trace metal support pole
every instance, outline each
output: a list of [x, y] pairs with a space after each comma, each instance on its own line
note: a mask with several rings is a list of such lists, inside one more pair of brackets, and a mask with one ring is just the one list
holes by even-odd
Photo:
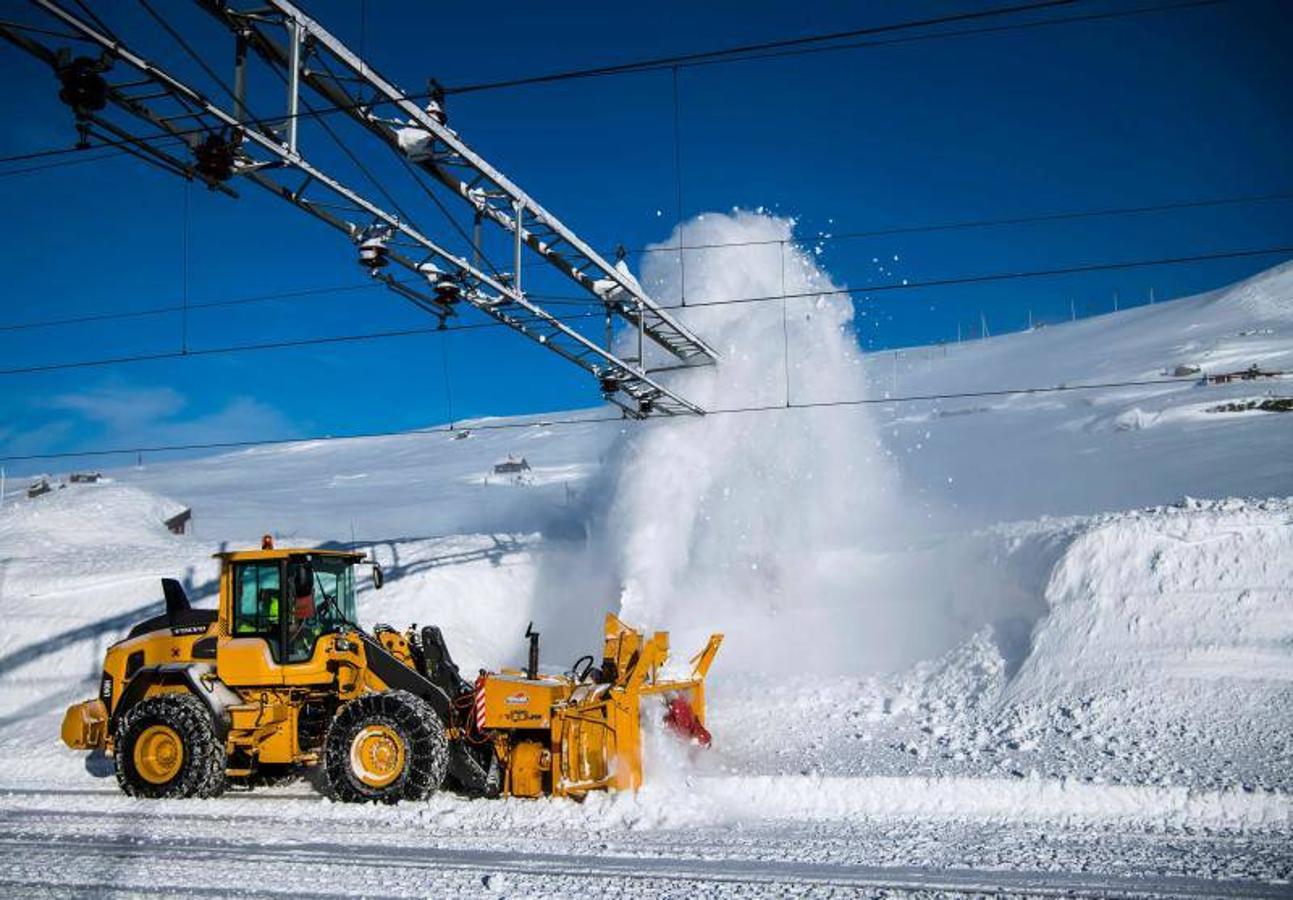
[[644, 306], [640, 298], [637, 302], [638, 327], [637, 336], [637, 364], [639, 371], [645, 371], [644, 350]]
[[524, 204], [514, 201], [513, 206], [515, 213], [514, 244], [514, 280], [513, 287], [518, 294], [521, 290], [521, 271], [523, 244], [523, 226]]
[[303, 39], [303, 30], [299, 20], [293, 18], [289, 24], [290, 36], [288, 84], [288, 136], [287, 147], [294, 155], [297, 151], [300, 72], [300, 58]]
[[235, 55], [234, 84], [234, 116], [241, 121], [245, 121], [248, 117], [245, 101], [246, 91], [246, 72], [247, 42], [245, 36], [241, 33], [236, 36]]
[[473, 245], [473, 267], [480, 268], [482, 249], [481, 251], [482, 231], [482, 214], [478, 209], [474, 218], [472, 243]]

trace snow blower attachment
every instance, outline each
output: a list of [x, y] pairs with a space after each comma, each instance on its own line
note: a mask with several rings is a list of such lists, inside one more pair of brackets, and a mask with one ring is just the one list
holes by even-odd
[[309, 549], [276, 550], [269, 542], [263, 550], [222, 553], [218, 609], [193, 609], [178, 581], [163, 579], [167, 611], [136, 626], [106, 653], [99, 695], [66, 710], [61, 737], [70, 748], [111, 753], [122, 790], [137, 797], [214, 796], [232, 782], [249, 786], [303, 766], [321, 766], [327, 791], [337, 800], [393, 802], [424, 798], [444, 786], [472, 796], [582, 796], [592, 790], [637, 788], [642, 783], [641, 716], [657, 715], [682, 737], [707, 746], [704, 679], [723, 637], [713, 635], [684, 678], [667, 678], [661, 673], [668, 655], [668, 633], [643, 634], [608, 614], [601, 663], [586, 655], [562, 675], [539, 671], [539, 634], [529, 627], [530, 653], [527, 668], [482, 671], [472, 684], [461, 676], [437, 627], [401, 631], [379, 625], [370, 633], [355, 624], [355, 567], [363, 554]]

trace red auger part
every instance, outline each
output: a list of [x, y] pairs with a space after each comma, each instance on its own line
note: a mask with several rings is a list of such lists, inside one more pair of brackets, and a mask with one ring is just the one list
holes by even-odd
[[687, 740], [695, 739], [702, 747], [710, 747], [712, 738], [710, 733], [696, 716], [692, 706], [686, 698], [680, 695], [672, 698], [668, 703], [668, 709], [664, 722], [681, 737]]

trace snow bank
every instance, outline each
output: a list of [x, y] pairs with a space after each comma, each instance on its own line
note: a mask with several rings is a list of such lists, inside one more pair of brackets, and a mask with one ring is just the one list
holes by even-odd
[[1050, 699], [1134, 690], [1167, 703], [1187, 685], [1223, 681], [1248, 683], [1254, 690], [1260, 683], [1293, 684], [1293, 504], [1287, 500], [1188, 502], [1178, 505], [1097, 518], [1075, 538], [1051, 574], [1044, 593], [1050, 610], [1035, 632], [1028, 657], [1008, 688], [1008, 700]]
[[172, 537], [163, 523], [185, 507], [179, 502], [136, 487], [109, 482], [70, 484], [34, 498], [11, 500], [0, 517], [0, 547], [64, 547], [69, 545], [140, 544], [169, 544]]

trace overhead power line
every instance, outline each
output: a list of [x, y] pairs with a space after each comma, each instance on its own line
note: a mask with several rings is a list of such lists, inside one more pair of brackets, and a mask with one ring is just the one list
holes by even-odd
[[[735, 62], [768, 57], [740, 56], [734, 47], [686, 54], [692, 61], [667, 62], [670, 56], [579, 70], [568, 71], [446, 89], [446, 93], [468, 93], [563, 80], [695, 66]], [[961, 31], [952, 30], [882, 42], [832, 45], [813, 49], [817, 51], [852, 49], [889, 43], [930, 40], [1086, 21], [1115, 19], [1227, 3], [1234, 0], [1185, 0], [1181, 2], [1145, 7], [1018, 23]], [[942, 20], [958, 21], [967, 16], [980, 17], [1011, 14], [1076, 2], [1078, 0], [1053, 0], [1047, 2], [985, 10], [970, 14], [904, 22], [855, 30], [859, 33], [875, 33], [935, 26]], [[206, 133], [210, 129], [204, 126], [126, 140], [101, 141], [92, 149], [119, 149], [140, 141], [152, 143]], [[0, 164], [78, 152], [85, 152], [85, 148], [63, 147], [0, 157]], [[352, 104], [337, 105], [317, 111], [318, 117], [392, 104], [394, 100], [376, 98]], [[291, 120], [312, 115], [308, 112], [299, 112], [294, 116], [287, 114], [265, 119], [247, 119], [244, 125], [278, 127]], [[829, 35], [791, 39], [798, 42], [839, 40]], [[430, 99], [431, 91], [403, 95], [406, 100]], [[37, 28], [17, 23], [2, 23], [6, 27], [40, 32]], [[805, 52], [805, 48], [782, 50], [782, 52]], [[769, 56], [776, 51], [763, 51]]]
[[[890, 227], [858, 231], [836, 232], [793, 240], [799, 244], [812, 244], [864, 238], [1045, 223], [1127, 215], [1143, 214], [1293, 199], [1293, 190], [1259, 194], [1177, 201], [1159, 204], [1058, 212], [1033, 215]], [[748, 246], [773, 245], [785, 243], [786, 239], [761, 239], [752, 240], [681, 245], [654, 245], [628, 251], [636, 254], [669, 253]]]
[[[643, 248], [630, 252], [643, 253], [672, 253], [727, 248], [786, 244], [804, 246], [867, 237], [934, 232], [1011, 225], [1030, 224], [1098, 217], [1106, 217], [1293, 199], [1293, 191], [1190, 200], [1162, 204], [1043, 214], [1039, 215], [905, 226], [821, 235], [812, 238], [768, 239]], [[0, 333], [147, 317], [182, 312], [186, 306], [177, 304], [144, 309], [112, 312], [105, 311], [29, 322], [0, 323]], [[357, 284], [350, 283], [261, 294], [223, 300], [188, 304], [186, 309], [195, 310], [243, 305], [383, 287], [379, 281]], [[547, 302], [586, 305], [591, 301], [580, 298], [544, 297]]]
[[659, 57], [597, 67], [561, 71], [538, 75], [446, 88], [446, 94], [457, 94], [608, 75], [618, 75], [647, 70], [682, 67], [703, 62], [722, 61], [751, 54], [844, 40], [871, 35], [923, 28], [1071, 5], [1079, 0], [1044, 0], [1037, 2], [988, 9], [794, 38], [742, 45], [713, 50]]
[[[813, 297], [860, 294], [1003, 281], [1165, 265], [1182, 264], [1192, 262], [1274, 255], [1293, 254], [1293, 245], [1268, 248], [1228, 251], [1173, 257], [1071, 266], [925, 280], [921, 281], [908, 280], [864, 287], [806, 291], [795, 293], [709, 301], [688, 301], [686, 308], [768, 302]], [[663, 309], [681, 309], [681, 305], [665, 305]]]
[[[404, 436], [421, 436], [459, 432], [562, 427], [609, 423], [644, 425], [648, 422], [661, 423], [671, 419], [640, 420], [614, 415], [559, 418], [539, 418], [534, 421], [455, 423], [422, 429], [369, 431], [342, 435], [327, 434], [304, 437], [90, 449], [78, 451], [0, 456], [0, 463], [152, 453], [219, 450], [313, 442], [338, 441]], [[711, 409], [704, 417], [745, 414], [770, 414], [788, 411], [894, 405], [913, 403], [1023, 395], [1035, 395], [1188, 384], [1190, 380], [1179, 378], [1147, 379], [1021, 387], [876, 398], [868, 397]], [[697, 422], [697, 418], [689, 417], [684, 421]]]
[[[818, 47], [811, 47], [751, 54], [730, 59], [705, 60], [683, 65], [682, 67], [699, 67], [776, 59], [813, 54], [902, 45], [951, 38], [967, 37], [1113, 19], [1231, 3], [1233, 0], [1186, 0], [1158, 5], [1048, 18], [1032, 21], [962, 29], [953, 29], [931, 33], [874, 40], [841, 43]], [[659, 66], [652, 68], [645, 68], [638, 71], [658, 71], [668, 66]]]
[[84, 315], [22, 323], [0, 324], [0, 332], [19, 331], [127, 319], [139, 318], [204, 309], [228, 307], [327, 294], [373, 289], [386, 286], [381, 282], [373, 282], [308, 288], [254, 295], [223, 300], [153, 307], [140, 310], [89, 313]]
[[[445, 94], [462, 94], [586, 78], [745, 62], [902, 44], [1128, 17], [1226, 3], [1232, 0], [1185, 0], [1152, 6], [1057, 17], [1032, 21], [964, 29], [951, 29], [932, 33], [877, 40], [828, 43], [858, 36], [922, 27], [933, 27], [967, 19], [1029, 11], [1064, 4], [1052, 3], [985, 11], [960, 17], [945, 17], [920, 23], [886, 26], [761, 45], [655, 59], [448, 87]], [[824, 43], [824, 46], [792, 46], [796, 43]]]
[[[1195, 262], [1293, 253], [1293, 245], [1268, 248], [1238, 250], [1153, 259], [1090, 264], [1060, 268], [985, 274], [923, 281], [895, 282], [856, 288], [839, 288], [720, 300], [692, 300], [685, 305], [663, 305], [662, 309], [676, 309], [779, 302], [789, 300], [958, 285]], [[178, 359], [331, 344], [363, 342], [437, 333], [447, 331], [485, 330], [505, 326], [497, 322], [480, 322], [446, 327], [426, 327], [277, 341], [212, 348], [171, 351], [0, 369], [0, 377]], [[554, 318], [564, 322], [601, 318], [603, 314], [599, 309]], [[535, 296], [549, 302], [569, 301], [573, 304], [584, 304], [580, 298]], [[191, 304], [188, 309], [201, 308]]]
[[[447, 332], [470, 331], [510, 327], [504, 323], [493, 321], [484, 321], [450, 326], [425, 326], [412, 328], [263, 342], [206, 348], [193, 348], [46, 364], [0, 369], [0, 376], [48, 373], [55, 371], [107, 367], [130, 364], [296, 348], [334, 344], [357, 343]], [[601, 319], [604, 313], [597, 311], [553, 317], [565, 322], [589, 319]], [[541, 322], [537, 317], [519, 320], [526, 324]]]

